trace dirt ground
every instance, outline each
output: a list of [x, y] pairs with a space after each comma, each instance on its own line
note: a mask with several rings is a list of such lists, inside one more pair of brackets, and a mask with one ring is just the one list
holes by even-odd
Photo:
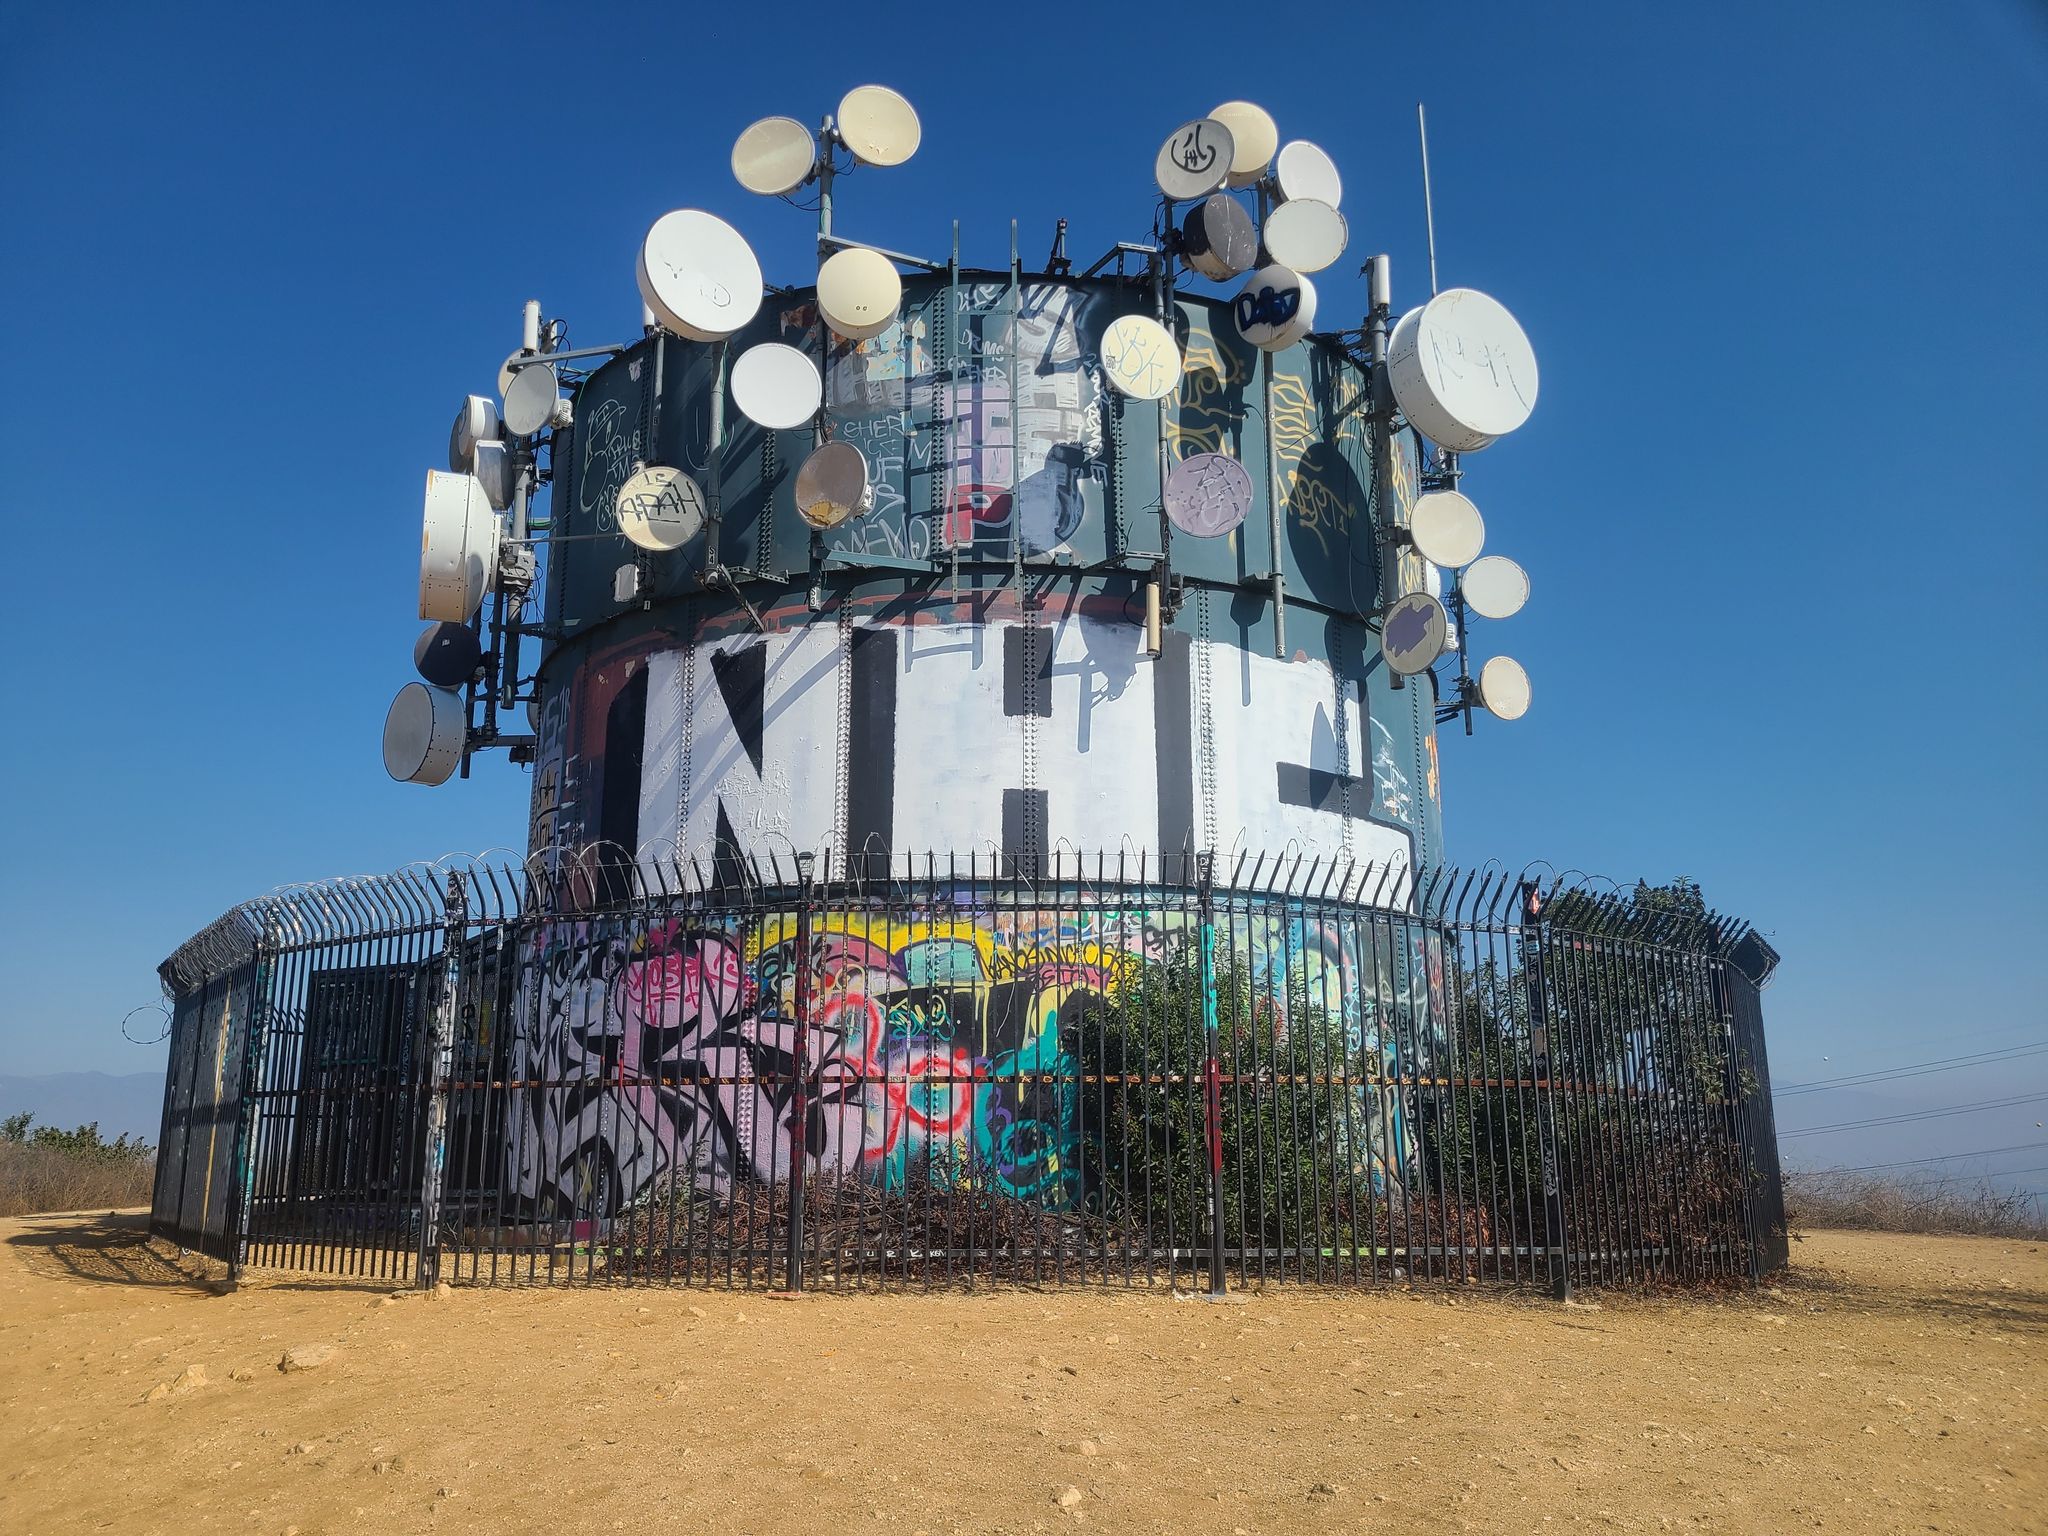
[[2048, 1531], [2048, 1248], [2025, 1242], [1816, 1233], [1795, 1246], [1795, 1271], [1766, 1295], [1683, 1300], [1603, 1296], [1583, 1307], [1491, 1293], [1269, 1291], [1232, 1306], [1121, 1291], [772, 1298], [754, 1292], [466, 1290], [431, 1297], [279, 1275], [215, 1295], [173, 1251], [148, 1246], [138, 1214], [0, 1220], [0, 1531], [374, 1531], [1027, 1532], [1529, 1531], [1579, 1526], [1630, 1531]]

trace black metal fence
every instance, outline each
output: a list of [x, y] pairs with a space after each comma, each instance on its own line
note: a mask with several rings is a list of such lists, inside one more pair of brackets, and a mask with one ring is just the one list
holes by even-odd
[[162, 966], [175, 1017], [153, 1227], [227, 1261], [415, 1280], [853, 1286], [976, 1282], [1229, 1284], [1437, 1279], [1550, 1286], [1749, 1280], [1785, 1262], [1784, 1226], [1751, 933], [1676, 890], [1284, 860], [1064, 856], [1029, 867], [993, 857], [683, 870], [587, 857], [551, 874], [472, 863], [293, 888], [235, 909]]

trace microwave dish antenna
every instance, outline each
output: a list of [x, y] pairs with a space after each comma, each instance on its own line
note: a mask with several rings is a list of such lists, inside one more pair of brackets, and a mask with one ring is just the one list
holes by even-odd
[[620, 532], [638, 548], [659, 553], [680, 549], [704, 529], [708, 504], [702, 489], [690, 475], [669, 466], [651, 465], [640, 468], [623, 482], [613, 504]]
[[465, 622], [474, 615], [495, 578], [501, 525], [475, 475], [428, 471], [423, 518], [418, 610], [420, 619]]
[[1342, 255], [1348, 243], [1348, 226], [1344, 216], [1332, 204], [1312, 198], [1284, 201], [1267, 215], [1262, 233], [1265, 248], [1273, 261], [1300, 273], [1314, 273], [1333, 265]]
[[1410, 515], [1409, 532], [1418, 554], [1434, 566], [1456, 569], [1469, 565], [1478, 558], [1484, 545], [1485, 527], [1479, 510], [1467, 497], [1453, 490], [1430, 491], [1417, 499]]
[[808, 182], [816, 166], [819, 151], [811, 130], [797, 119], [774, 115], [754, 122], [740, 134], [731, 153], [731, 166], [736, 179], [745, 189], [761, 195], [778, 196], [790, 194]]
[[851, 247], [837, 251], [822, 264], [817, 279], [817, 303], [832, 331], [849, 340], [865, 340], [879, 335], [895, 321], [902, 299], [902, 281], [893, 263], [879, 252], [862, 247]]
[[1341, 204], [1342, 178], [1332, 158], [1316, 144], [1305, 140], [1294, 140], [1282, 147], [1275, 158], [1272, 179], [1275, 192], [1283, 202], [1316, 200], [1335, 208]]
[[496, 402], [486, 396], [468, 395], [458, 411], [451, 432], [449, 454], [449, 468], [452, 473], [467, 473], [473, 468], [478, 444], [497, 438], [501, 429], [501, 422]]
[[850, 442], [834, 441], [819, 446], [804, 461], [796, 473], [795, 494], [798, 513], [811, 528], [823, 531], [834, 528], [872, 506], [873, 494], [869, 468], [862, 452]]
[[1234, 301], [1234, 318], [1240, 334], [1247, 343], [1267, 352], [1281, 351], [1302, 339], [1313, 327], [1316, 304], [1316, 289], [1307, 277], [1281, 264], [1270, 264], [1250, 274]]
[[1194, 453], [1171, 467], [1166, 478], [1162, 498], [1166, 516], [1175, 529], [1192, 537], [1212, 538], [1227, 535], [1241, 525], [1252, 508], [1254, 494], [1252, 477], [1240, 461], [1224, 453]]
[[1235, 139], [1227, 126], [1213, 117], [1194, 119], [1178, 127], [1161, 148], [1155, 162], [1155, 181], [1164, 196], [1174, 202], [1202, 199], [1223, 189], [1230, 175], [1235, 152]]
[[1523, 425], [1531, 413], [1538, 396], [1538, 366], [1528, 338], [1510, 313], [1489, 295], [1470, 289], [1453, 287], [1403, 316], [1394, 328], [1388, 350], [1388, 377], [1397, 403], [1409, 423], [1440, 447], [1455, 452], [1476, 451]]
[[433, 785], [445, 783], [460, 765], [467, 737], [467, 713], [463, 695], [455, 689], [413, 682], [402, 687], [387, 712], [382, 741], [384, 765], [390, 777], [397, 781]]
[[1532, 695], [1530, 680], [1525, 669], [1511, 657], [1497, 656], [1488, 660], [1481, 669], [1478, 681], [1478, 694], [1482, 705], [1497, 717], [1509, 721], [1522, 718], [1530, 707]]
[[459, 687], [475, 674], [482, 661], [483, 652], [477, 635], [468, 625], [446, 621], [427, 624], [414, 646], [414, 664], [422, 679], [430, 685], [446, 688]]
[[821, 405], [823, 389], [819, 368], [802, 350], [784, 343], [772, 342], [752, 346], [737, 359], [730, 372], [729, 389], [733, 402], [747, 418], [767, 430], [792, 430], [813, 421]]
[[1460, 576], [1460, 587], [1464, 602], [1473, 613], [1487, 619], [1507, 619], [1520, 611], [1530, 596], [1530, 582], [1525, 570], [1516, 562], [1504, 556], [1494, 555], [1475, 561]]
[[665, 328], [687, 339], [705, 342], [724, 340], [748, 324], [759, 310], [763, 291], [761, 267], [746, 239], [726, 221], [702, 210], [682, 209], [665, 214], [650, 227], [641, 248], [636, 275], [643, 300]]
[[1181, 255], [1188, 267], [1203, 277], [1219, 283], [1241, 275], [1257, 265], [1259, 245], [1257, 228], [1239, 200], [1226, 193], [1217, 191], [1191, 207], [1183, 221]]
[[1278, 147], [1277, 126], [1269, 113], [1255, 104], [1245, 101], [1228, 101], [1211, 110], [1209, 117], [1224, 124], [1232, 136], [1234, 154], [1226, 185], [1234, 190], [1255, 185], [1265, 173]]
[[1160, 400], [1175, 390], [1182, 375], [1183, 362], [1178, 345], [1166, 327], [1148, 316], [1127, 313], [1111, 321], [1104, 331], [1099, 348], [1104, 371], [1112, 386], [1125, 396], [1141, 400]]
[[1442, 603], [1425, 592], [1414, 592], [1401, 597], [1385, 614], [1381, 633], [1382, 651], [1390, 670], [1399, 676], [1413, 676], [1428, 670], [1445, 651], [1449, 637], [1448, 617]]
[[514, 371], [511, 382], [503, 394], [504, 405], [502, 416], [506, 431], [518, 438], [530, 437], [548, 427], [554, 415], [559, 396], [559, 383], [553, 364], [533, 362]]
[[885, 86], [870, 84], [854, 88], [841, 99], [834, 126], [838, 138], [861, 164], [878, 167], [901, 165], [911, 159], [921, 144], [921, 123], [915, 110], [901, 94]]
[[478, 444], [472, 472], [482, 487], [488, 502], [495, 512], [508, 510], [517, 487], [519, 468], [519, 456], [511, 445], [500, 441], [489, 441]]

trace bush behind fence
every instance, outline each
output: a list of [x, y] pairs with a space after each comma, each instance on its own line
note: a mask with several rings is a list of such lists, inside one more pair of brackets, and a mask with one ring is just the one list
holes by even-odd
[[291, 889], [233, 910], [164, 962], [174, 1030], [152, 1224], [160, 1234], [230, 1261], [420, 1280], [781, 1284], [1382, 1282], [1413, 1277], [1548, 1285], [1751, 1279], [1784, 1261], [1783, 1216], [1757, 987], [1737, 962], [1747, 927], [1707, 911], [1695, 890], [1290, 861], [1066, 856], [1027, 866], [992, 856], [680, 868], [589, 856], [546, 870], [469, 863]]

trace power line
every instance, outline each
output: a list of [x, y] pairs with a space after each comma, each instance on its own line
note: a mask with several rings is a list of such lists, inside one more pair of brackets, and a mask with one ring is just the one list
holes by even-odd
[[1782, 1086], [1773, 1089], [1773, 1097], [1792, 1096], [1849, 1085], [1925, 1075], [1972, 1066], [2022, 1058], [2048, 1052], [2048, 1041], [2044, 1041], [1889, 1068]]
[[1876, 1117], [1779, 1132], [1780, 1140], [1791, 1137], [1903, 1123], [2034, 1103], [2048, 1100], [2048, 1092], [1996, 1100], [1990, 1100], [1941, 1109]]
[[2034, 1150], [2048, 1146], [2048, 1140], [1998, 1148], [1933, 1156], [1857, 1167], [1799, 1170], [1794, 1172], [1831, 1173], [1846, 1173], [1874, 1171], [1967, 1159], [1973, 1157], [1998, 1155], [2013, 1151]]

